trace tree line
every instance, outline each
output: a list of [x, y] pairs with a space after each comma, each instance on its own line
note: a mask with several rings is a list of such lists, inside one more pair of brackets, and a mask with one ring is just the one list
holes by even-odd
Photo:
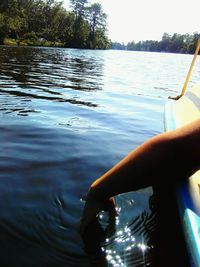
[[0, 0], [0, 44], [36, 45], [62, 46], [66, 47], [79, 48], [104, 49], [109, 47], [109, 41], [106, 34], [107, 30], [106, 14], [103, 12], [102, 7], [99, 3], [89, 4], [87, 0], [70, 0], [71, 11], [67, 11], [63, 6], [62, 1], [52, 0]]
[[165, 32], [162, 37], [161, 41], [156, 41], [150, 40], [135, 42], [133, 41], [128, 43], [127, 45], [119, 43], [112, 43], [107, 36], [107, 17], [99, 3], [90, 4], [88, 0], [70, 0], [71, 10], [69, 11], [64, 8], [62, 1], [56, 0], [0, 0], [0, 44], [31, 45], [60, 46], [74, 48], [105, 49], [118, 49], [138, 51], [170, 52], [177, 53], [194, 53], [197, 41], [200, 36], [198, 33], [190, 34], [183, 34], [174, 33], [172, 36]]
[[114, 49], [128, 50], [139, 51], [144, 51], [161, 52], [182, 53], [188, 53], [193, 54], [195, 51], [198, 39], [200, 38], [200, 34], [199, 33], [187, 34], [182, 34], [174, 33], [173, 35], [167, 34], [169, 33], [164, 33], [162, 37], [161, 41], [156, 41], [150, 40], [135, 42], [134, 41], [127, 43], [127, 45], [119, 43], [116, 42], [111, 44], [111, 48]]

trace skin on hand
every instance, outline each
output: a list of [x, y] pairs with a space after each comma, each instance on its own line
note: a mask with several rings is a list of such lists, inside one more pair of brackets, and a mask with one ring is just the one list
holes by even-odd
[[82, 234], [89, 225], [97, 216], [102, 210], [107, 210], [112, 217], [115, 212], [116, 215], [114, 199], [113, 196], [123, 193], [136, 190], [153, 185], [158, 185], [164, 182], [174, 183], [178, 180], [187, 178], [200, 168], [200, 158], [199, 154], [200, 148], [200, 119], [199, 119], [187, 125], [170, 132], [164, 133], [156, 136], [148, 140], [143, 144], [134, 150], [107, 172], [104, 174], [92, 184], [88, 193], [86, 202], [81, 221], [80, 230]]
[[97, 218], [98, 214], [102, 211], [107, 211], [109, 214], [109, 219], [111, 223], [112, 223], [117, 214], [115, 206], [115, 201], [114, 197], [110, 198], [107, 200], [103, 200], [95, 199], [95, 197], [93, 197], [91, 191], [88, 192], [90, 193], [88, 193], [85, 205], [81, 219], [80, 224], [80, 234], [83, 235], [85, 231], [90, 224], [92, 222]]

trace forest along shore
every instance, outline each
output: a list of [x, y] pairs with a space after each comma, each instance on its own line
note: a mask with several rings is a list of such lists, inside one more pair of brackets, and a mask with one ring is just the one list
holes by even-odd
[[139, 51], [165, 52], [180, 53], [186, 53], [193, 54], [200, 34], [196, 32], [192, 34], [183, 34], [175, 33], [171, 35], [165, 32], [162, 37], [161, 41], [148, 40], [139, 42], [131, 41], [126, 44], [117, 42], [112, 42], [107, 35], [107, 15], [103, 10], [101, 4], [97, 3], [90, 4], [88, 0], [70, 0], [70, 11], [64, 7], [63, 3], [57, 0], [31, 0], [27, 1], [21, 0], [1, 0], [0, 5], [0, 45], [38, 46], [46, 46], [87, 49], [113, 49]]

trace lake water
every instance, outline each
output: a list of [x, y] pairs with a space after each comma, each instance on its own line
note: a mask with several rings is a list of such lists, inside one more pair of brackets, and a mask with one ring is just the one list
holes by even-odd
[[[78, 234], [79, 221], [84, 204], [81, 199], [86, 193], [91, 182], [102, 174], [137, 146], [150, 137], [163, 131], [163, 110], [168, 96], [179, 94], [192, 59], [192, 55], [186, 55], [121, 51], [95, 51], [72, 49], [8, 47], [0, 47], [0, 215], [0, 233], [1, 239], [0, 266], [74, 267], [89, 266], [88, 257], [83, 249], [83, 242]], [[106, 253], [109, 266], [150, 266], [151, 262], [148, 255], [151, 250], [149, 243], [149, 234], [144, 224], [152, 220], [148, 203], [153, 189], [148, 188], [140, 191], [122, 195], [116, 198], [119, 215], [115, 233], [101, 245]], [[197, 64], [189, 85], [198, 82], [200, 68]], [[102, 215], [102, 224], [105, 220], [105, 215]]]

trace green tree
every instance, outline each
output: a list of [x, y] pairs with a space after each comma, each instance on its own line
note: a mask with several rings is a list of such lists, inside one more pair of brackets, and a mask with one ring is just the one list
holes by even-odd
[[7, 32], [7, 28], [5, 22], [5, 15], [1, 13], [0, 14], [0, 44], [3, 44], [3, 41], [6, 36]]
[[192, 53], [192, 55], [195, 51], [198, 40], [200, 38], [200, 34], [199, 34], [196, 32], [195, 32], [192, 37], [190, 42], [189, 49], [189, 53]]
[[21, 17], [18, 11], [18, 0], [6, 0], [8, 1], [2, 0], [0, 4], [0, 42], [2, 43], [4, 38], [6, 37], [17, 38], [21, 31], [23, 27], [24, 21], [23, 17]]
[[59, 17], [57, 23], [57, 29], [58, 27], [57, 36], [58, 40], [65, 44], [66, 47], [71, 47], [72, 41], [73, 41], [74, 31], [75, 16], [73, 12], [69, 12], [64, 9], [59, 11]]
[[127, 46], [127, 50], [135, 50], [135, 43], [133, 40], [132, 42], [128, 42]]
[[104, 48], [104, 43], [105, 41], [105, 46], [107, 46], [107, 41], [105, 33], [106, 31], [106, 21], [107, 15], [103, 12], [102, 7], [99, 3], [95, 3], [88, 7], [87, 8], [87, 19], [89, 26], [89, 30], [88, 47], [91, 48]]
[[174, 53], [181, 51], [181, 50], [183, 46], [184, 40], [184, 36], [180, 34], [174, 33], [172, 37], [171, 36], [169, 51], [172, 52], [176, 52]]
[[165, 32], [162, 37], [161, 48], [162, 51], [168, 52], [170, 49], [171, 38], [169, 34]]
[[70, 0], [72, 11], [67, 11], [63, 6], [61, 0], [0, 0], [0, 43], [3, 44], [5, 37], [15, 39], [12, 44], [21, 43], [30, 45], [34, 45], [41, 42], [48, 43], [60, 42], [64, 43], [66, 47], [89, 48], [107, 48], [110, 43], [106, 35], [106, 16], [102, 9], [101, 5], [95, 4], [88, 6], [88, 0]]
[[57, 41], [59, 38], [59, 32], [62, 30], [58, 27], [60, 27], [61, 22], [66, 14], [63, 9], [62, 4], [61, 2], [58, 2], [54, 0], [47, 0], [44, 6], [43, 14], [44, 18], [44, 25], [43, 32], [42, 34], [44, 38], [50, 41]]
[[127, 50], [125, 49], [130, 50], [131, 50], [130, 42], [129, 44], [128, 42], [127, 47], [123, 42], [122, 44], [118, 42], [112, 42], [111, 40], [109, 48], [111, 49], [122, 50]]
[[89, 2], [86, 0], [70, 0], [70, 5], [71, 3], [72, 10], [75, 16], [75, 19], [73, 27], [73, 37], [71, 41], [71, 46], [77, 48], [86, 48], [87, 46], [87, 41], [89, 33], [89, 30], [87, 22], [85, 19], [86, 15], [86, 9], [85, 5]]
[[[96, 33], [95, 42], [95, 47], [92, 48], [95, 49], [108, 49], [110, 46], [110, 41], [105, 34], [105, 31], [102, 29], [97, 29]], [[92, 47], [87, 47], [90, 48]]]
[[88, 2], [88, 0], [70, 0], [70, 5], [77, 19], [78, 18], [84, 18], [85, 16], [85, 6]]

